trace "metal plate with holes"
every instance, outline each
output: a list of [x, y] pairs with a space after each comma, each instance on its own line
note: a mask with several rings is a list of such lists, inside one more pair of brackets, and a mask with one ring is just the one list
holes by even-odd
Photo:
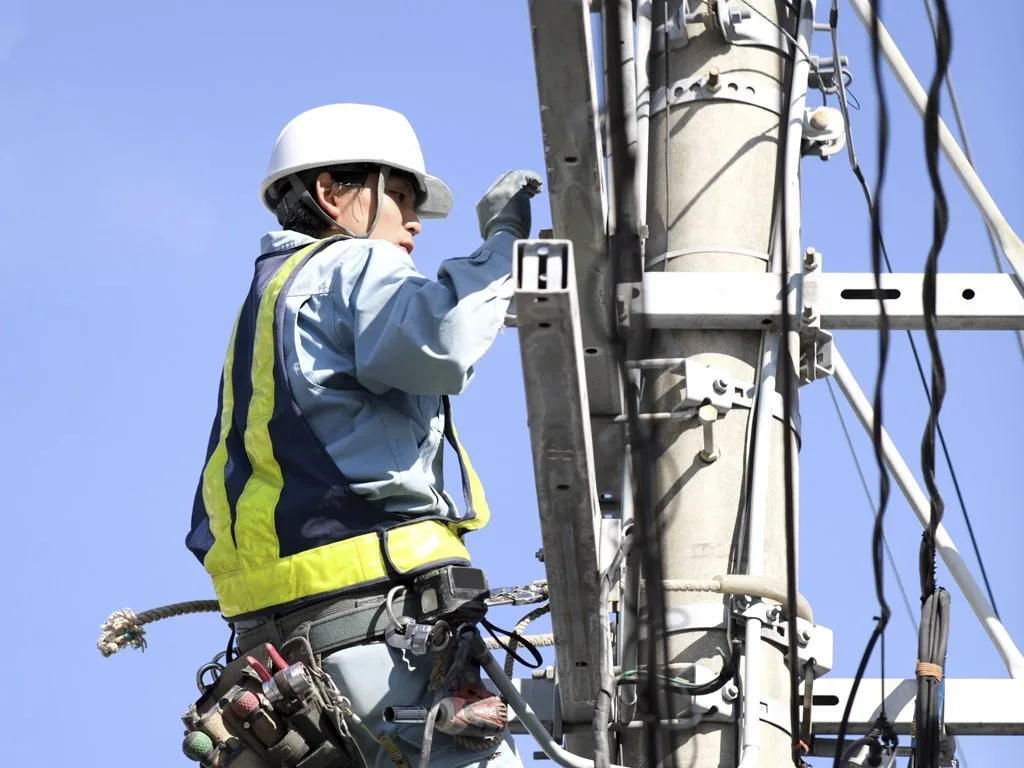
[[[724, 73], [718, 76], [718, 86], [710, 86], [708, 75], [692, 78], [686, 78], [675, 81], [670, 86], [671, 100], [670, 104], [673, 108], [697, 101], [717, 100], [746, 103], [780, 115], [781, 92], [763, 79], [734, 73]], [[656, 88], [652, 94], [651, 116], [665, 109], [665, 88]]]
[[[646, 315], [648, 327], [658, 329], [762, 329], [776, 325], [781, 317], [780, 276], [766, 273], [665, 273], [644, 273], [642, 302], [634, 298], [633, 312]], [[937, 275], [937, 328], [941, 330], [973, 329], [1024, 330], [1024, 294], [1016, 277], [1004, 274], [945, 274]], [[814, 275], [817, 297], [811, 309], [825, 329], [877, 329], [881, 320], [878, 311], [879, 297], [871, 274], [826, 272]], [[923, 329], [922, 274], [881, 274], [882, 296], [892, 329]], [[804, 277], [795, 273], [790, 279], [787, 303], [791, 314], [796, 315], [796, 291]], [[623, 284], [619, 293], [637, 286]]]
[[591, 720], [598, 683], [598, 653], [600, 634], [596, 624], [588, 619], [598, 614], [598, 543], [600, 516], [597, 505], [589, 412], [585, 384], [571, 242], [556, 240], [520, 240], [515, 243], [513, 267], [518, 315], [518, 333], [545, 566], [550, 597], [552, 627], [559, 650], [556, 659], [560, 684], [561, 710], [567, 722]]

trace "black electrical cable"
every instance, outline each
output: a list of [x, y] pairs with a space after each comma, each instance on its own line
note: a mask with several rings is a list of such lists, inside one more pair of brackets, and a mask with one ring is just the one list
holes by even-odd
[[[981, 551], [967, 507], [953, 460], [940, 422], [936, 422], [936, 429], [945, 460], [964, 519], [971, 543], [994, 614], [1000, 618], [993, 591]], [[847, 101], [851, 93], [840, 86], [840, 103], [846, 127], [848, 157], [851, 170], [859, 183], [867, 205], [870, 211], [872, 204], [872, 196], [857, 157]], [[921, 357], [912, 331], [907, 330], [906, 334], [925, 395], [931, 408], [931, 394]], [[880, 244], [883, 258], [887, 271], [893, 273], [894, 269], [885, 244], [884, 238], [880, 237]], [[834, 58], [838, 58], [839, 47], [837, 30], [832, 28], [832, 41]]]
[[[879, 364], [874, 393], [872, 439], [876, 461], [879, 471], [879, 501], [872, 537], [872, 558], [876, 595], [880, 610], [876, 623], [858, 666], [839, 728], [833, 766], [839, 768], [844, 754], [844, 744], [854, 701], [875, 646], [887, 627], [891, 613], [884, 594], [884, 565], [883, 561], [884, 515], [888, 502], [890, 489], [889, 478], [884, 464], [881, 438], [883, 414], [882, 401], [884, 377], [889, 348], [889, 322], [884, 303], [879, 301], [880, 324], [879, 345]], [[880, 27], [881, 0], [873, 0], [872, 5], [871, 44], [874, 81], [879, 104], [877, 127], [878, 135], [878, 166], [875, 192], [871, 205], [872, 241], [872, 268], [876, 289], [880, 291], [881, 253], [881, 202], [888, 152], [888, 109], [883, 84], [879, 33]], [[838, 0], [832, 0], [829, 23], [834, 43], [838, 24]], [[879, 717], [886, 718], [884, 696]], [[845, 102], [844, 90], [840, 76], [840, 98]], [[883, 652], [882, 661], [882, 678], [884, 682], [885, 661]]]
[[931, 501], [929, 525], [922, 539], [920, 567], [922, 598], [926, 598], [936, 591], [936, 558], [935, 535], [944, 513], [944, 503], [935, 476], [936, 427], [946, 391], [946, 379], [936, 328], [936, 280], [939, 255], [948, 229], [949, 211], [939, 172], [939, 113], [942, 88], [951, 56], [951, 32], [945, 0], [936, 0], [937, 30], [935, 37], [936, 67], [929, 87], [924, 120], [925, 155], [934, 199], [933, 224], [933, 240], [926, 260], [923, 290], [925, 328], [932, 360], [932, 394], [927, 422], [921, 442], [922, 473]]
[[[974, 162], [972, 150], [956, 92], [953, 84], [951, 72], [947, 71], [945, 82], [958, 131], [964, 155], [970, 165], [974, 168]], [[1002, 248], [991, 227], [986, 220], [986, 232], [997, 271], [1005, 273], [1003, 262], [1004, 254]], [[938, 33], [937, 26], [931, 0], [923, 0], [933, 38], [937, 38]], [[1024, 331], [1015, 331], [1022, 357], [1024, 357]], [[943, 438], [940, 430], [939, 437]], [[994, 600], [992, 605], [995, 612]]]
[[946, 590], [938, 588], [926, 598], [922, 612], [922, 621], [919, 633], [917, 675], [917, 694], [915, 702], [915, 765], [919, 768], [939, 768], [942, 717], [939, 695], [948, 642], [950, 614], [950, 596]]
[[[667, 700], [663, 703], [657, 675], [660, 639], [663, 658], [667, 661], [666, 603], [662, 565], [660, 525], [653, 512], [650, 443], [639, 417], [638, 393], [630, 386], [624, 397], [633, 481], [634, 528], [641, 570], [647, 585], [648, 630], [644, 642], [644, 665], [650, 672], [637, 688], [646, 705], [643, 713], [646, 759], [649, 765], [657, 765], [660, 728], [668, 709]], [[640, 283], [642, 278], [641, 245], [632, 194], [636, 170], [635, 147], [626, 138], [624, 90], [621, 65], [613, 60], [607, 63], [606, 113], [614, 183], [615, 230], [608, 243], [610, 285], [607, 295], [615, 297], [621, 283]], [[615, 300], [608, 301], [612, 342], [622, 382], [631, 382], [628, 360], [648, 357], [649, 332], [645, 326], [643, 313], [631, 313], [625, 328], [617, 314]], [[605, 57], [620, 49], [623, 32], [616, 5], [616, 12], [602, 13]], [[669, 765], [673, 764], [674, 754], [669, 756]]]
[[[788, 306], [790, 274], [789, 269], [790, 247], [787, 210], [788, 184], [787, 162], [789, 125], [791, 118], [792, 89], [803, 86], [795, 83], [794, 74], [799, 46], [794, 41], [793, 54], [787, 61], [786, 85], [783, 89], [784, 97], [781, 106], [777, 183], [781, 185], [781, 337], [779, 347], [780, 374], [779, 378], [783, 395], [783, 432], [786, 563], [787, 580], [788, 666], [790, 681], [789, 711], [792, 740], [791, 756], [794, 766], [804, 766], [803, 756], [810, 750], [799, 742], [800, 724], [799, 670], [796, 617], [797, 593], [796, 517], [795, 506], [793, 439], [789, 427], [792, 423], [793, 397], [795, 390], [793, 362], [790, 352], [791, 319]], [[793, 19], [798, 31], [802, 16], [806, 11], [806, 3], [800, 2], [801, 10]]]

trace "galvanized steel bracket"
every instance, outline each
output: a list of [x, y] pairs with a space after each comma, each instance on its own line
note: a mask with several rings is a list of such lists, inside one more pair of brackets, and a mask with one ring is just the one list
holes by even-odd
[[[750, 104], [779, 116], [782, 95], [778, 88], [771, 85], [762, 78], [757, 78], [741, 73], [720, 73], [712, 67], [708, 72], [699, 76], [680, 79], [671, 83], [668, 91], [671, 95], [670, 106], [675, 107], [694, 102], [716, 100]], [[653, 91], [651, 98], [650, 115], [652, 116], [666, 108], [666, 88], [660, 87]]]
[[[700, 11], [691, 11], [690, 6], [694, 4], [694, 0], [683, 0], [677, 11], [669, 16], [667, 22], [657, 25], [652, 28], [650, 53], [662, 53], [667, 39], [669, 51], [685, 47], [689, 41], [689, 35], [685, 24], [698, 23], [705, 18]], [[700, 0], [696, 0], [696, 5], [700, 6]]]
[[779, 51], [788, 58], [792, 53], [792, 43], [782, 33], [779, 28], [766, 18], [752, 12], [751, 8], [740, 2], [730, 2], [726, 0], [717, 0], [714, 4], [714, 17], [717, 22], [718, 30], [725, 41], [733, 45], [765, 47]]
[[822, 262], [821, 254], [812, 248], [808, 248], [803, 259], [804, 270], [798, 300], [801, 306], [800, 351], [800, 384], [807, 384], [834, 373], [834, 366], [832, 361], [833, 335], [821, 329], [820, 293], [819, 284]]
[[[816, 680], [831, 671], [833, 662], [834, 646], [833, 632], [830, 628], [812, 623], [798, 617], [796, 621], [797, 627], [797, 655], [800, 665], [801, 677], [806, 664], [811, 663]], [[758, 599], [752, 599], [748, 602], [742, 601], [737, 602], [738, 609], [734, 615], [739, 620], [756, 619], [762, 623], [762, 640], [788, 650], [789, 640], [788, 620], [783, 616], [781, 605]]]

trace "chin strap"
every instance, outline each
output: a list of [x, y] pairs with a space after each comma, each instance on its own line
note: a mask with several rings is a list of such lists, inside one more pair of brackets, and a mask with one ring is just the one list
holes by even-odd
[[391, 170], [390, 166], [381, 166], [378, 177], [376, 202], [374, 215], [369, 227], [364, 234], [358, 235], [352, 232], [346, 227], [328, 216], [314, 199], [297, 174], [291, 174], [287, 177], [291, 183], [291, 187], [283, 199], [290, 205], [301, 202], [331, 228], [340, 230], [345, 236], [355, 239], [368, 239], [375, 228], [380, 215], [385, 185]]

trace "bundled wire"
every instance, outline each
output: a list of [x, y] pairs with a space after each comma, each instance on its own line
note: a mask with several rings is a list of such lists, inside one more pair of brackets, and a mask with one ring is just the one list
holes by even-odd
[[929, 524], [923, 536], [920, 555], [920, 572], [923, 607], [917, 666], [918, 690], [915, 706], [916, 734], [914, 756], [914, 768], [938, 768], [942, 725], [940, 706], [940, 690], [949, 629], [949, 594], [937, 588], [935, 534], [944, 514], [944, 503], [935, 477], [936, 434], [939, 415], [946, 390], [945, 372], [939, 347], [936, 326], [936, 281], [939, 255], [947, 233], [949, 212], [939, 172], [939, 116], [942, 87], [947, 76], [952, 47], [949, 20], [945, 0], [936, 0], [937, 16], [935, 34], [936, 67], [929, 87], [924, 119], [925, 152], [934, 201], [932, 242], [926, 262], [923, 290], [924, 320], [932, 361], [931, 392], [929, 414], [921, 445], [922, 469], [930, 500]]
[[[879, 363], [875, 386], [873, 407], [872, 440], [879, 477], [879, 502], [872, 534], [872, 559], [876, 596], [879, 606], [879, 615], [857, 669], [838, 732], [833, 767], [840, 768], [844, 753], [844, 744], [854, 701], [876, 644], [882, 639], [891, 614], [884, 592], [884, 516], [890, 493], [889, 477], [884, 464], [882, 441], [883, 406], [882, 399], [885, 370], [888, 358], [890, 325], [884, 302], [879, 298], [880, 327], [879, 342]], [[871, 201], [872, 249], [872, 269], [876, 290], [882, 296], [880, 283], [882, 242], [881, 205], [888, 150], [888, 109], [882, 77], [880, 42], [880, 24], [881, 0], [871, 2], [872, 15], [871, 46], [874, 83], [878, 101], [878, 161], [875, 191]], [[838, 0], [832, 0], [830, 11], [829, 26], [835, 45], [838, 23]], [[883, 687], [880, 719], [883, 723], [886, 718], [884, 688]], [[881, 660], [883, 685], [885, 677], [885, 655], [883, 638]], [[844, 87], [839, 76], [840, 98], [846, 112]]]
[[[660, 725], [669, 710], [667, 691], [658, 685], [659, 641], [662, 659], [668, 659], [661, 531], [651, 503], [652, 487], [650, 442], [639, 416], [639, 395], [630, 388], [624, 398], [627, 418], [627, 433], [633, 482], [634, 534], [639, 555], [641, 572], [648, 585], [647, 600], [648, 630], [645, 634], [642, 665], [649, 671], [639, 682], [639, 694], [645, 704], [643, 713], [647, 764], [657, 765]], [[635, 141], [630, 141], [624, 90], [623, 74], [618, 57], [613, 55], [621, 50], [625, 34], [633, 34], [623, 27], [623, 17], [631, 18], [632, 10], [629, 0], [605, 3], [602, 15], [607, 74], [606, 107], [611, 167], [613, 171], [615, 228], [608, 247], [611, 285], [608, 295], [615, 297], [621, 283], [639, 283], [642, 279], [641, 244], [633, 194], [636, 170]], [[614, 300], [609, 302], [609, 324], [613, 334], [612, 342], [622, 382], [630, 382], [629, 361], [648, 358], [649, 334], [642, 314], [629, 313], [630, 296], [625, 300], [628, 323], [620, 323]], [[607, 753], [600, 748], [596, 756], [602, 760]]]
[[950, 613], [950, 597], [947, 591], [940, 588], [935, 591], [925, 600], [919, 634], [918, 659], [916, 666], [917, 692], [915, 707], [915, 721], [914, 768], [939, 768], [940, 742], [942, 735], [941, 688], [948, 641]]
[[935, 477], [936, 427], [946, 391], [946, 379], [936, 329], [936, 281], [939, 255], [947, 233], [949, 213], [939, 171], [939, 115], [941, 94], [951, 55], [951, 33], [945, 0], [936, 0], [937, 28], [935, 37], [936, 67], [929, 87], [924, 119], [925, 152], [934, 201], [933, 222], [933, 238], [926, 262], [923, 290], [924, 322], [932, 360], [931, 399], [928, 418], [921, 444], [921, 454], [923, 477], [931, 502], [929, 526], [922, 539], [920, 566], [922, 598], [926, 598], [936, 591], [936, 558], [935, 535], [944, 513], [944, 503]]

